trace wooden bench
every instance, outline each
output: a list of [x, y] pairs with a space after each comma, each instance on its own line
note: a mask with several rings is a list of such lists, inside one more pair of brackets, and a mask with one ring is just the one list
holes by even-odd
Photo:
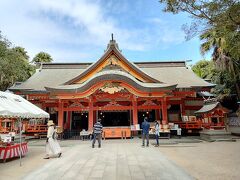
[[159, 138], [162, 139], [167, 138], [165, 139], [170, 139], [170, 132], [159, 132]]
[[226, 127], [224, 126], [210, 126], [210, 129], [224, 129]]
[[39, 137], [40, 139], [45, 138], [47, 138], [47, 134], [40, 134]]
[[43, 138], [47, 138], [47, 134], [43, 133], [45, 134], [37, 134], [39, 133], [33, 135], [35, 136], [33, 137], [41, 139]]

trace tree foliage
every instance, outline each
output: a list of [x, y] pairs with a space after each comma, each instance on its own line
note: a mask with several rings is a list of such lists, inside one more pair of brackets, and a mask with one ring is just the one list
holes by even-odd
[[15, 83], [17, 81], [24, 81], [31, 76], [35, 69], [32, 65], [29, 64], [28, 59], [29, 58], [26, 51], [25, 52], [24, 48], [20, 47], [11, 48], [11, 43], [5, 38], [0, 34], [0, 90], [5, 90]]
[[15, 51], [21, 56], [27, 60], [29, 60], [29, 56], [27, 54], [27, 50], [26, 52], [25, 48], [19, 46], [15, 46], [17, 47], [11, 48]]
[[53, 61], [53, 60], [50, 54], [49, 54], [45, 52], [40, 52], [33, 58], [32, 62], [36, 65], [38, 65], [42, 63], [49, 63]]
[[19, 46], [13, 47], [12, 46], [11, 42], [1, 35], [1, 30], [0, 33], [0, 90], [4, 91], [8, 88], [12, 86], [15, 82], [19, 81], [21, 82], [26, 80], [34, 73], [36, 68], [38, 68], [38, 64], [42, 62], [52, 62], [53, 59], [51, 57], [48, 53], [42, 52], [38, 53], [33, 59], [32, 61], [35, 65], [31, 64], [29, 61], [29, 57], [25, 48]]
[[190, 25], [185, 25], [184, 28], [187, 34], [187, 38], [197, 35], [202, 35], [201, 40], [208, 40], [212, 35], [216, 39], [218, 39], [218, 43], [217, 41], [207, 48], [209, 50], [213, 47], [217, 46], [222, 48], [222, 51], [228, 54], [235, 59], [239, 59], [240, 55], [239, 49], [240, 49], [240, 0], [159, 0], [166, 5], [164, 9], [165, 12], [170, 12], [176, 14], [181, 12], [188, 13], [193, 20]]
[[192, 65], [192, 69], [195, 73], [196, 74], [203, 79], [212, 79], [213, 75], [213, 73], [212, 73], [214, 70], [214, 65], [212, 61], [202, 60], [198, 62], [193, 66]]
[[216, 84], [216, 86], [212, 89], [213, 93], [218, 95], [219, 99], [221, 99], [227, 96], [230, 96], [230, 94], [237, 94], [235, 86], [236, 82], [227, 71], [221, 71], [215, 67], [215, 65], [213, 61], [201, 60], [194, 65], [192, 66], [192, 70], [200, 77], [204, 79], [210, 79], [213, 84]]
[[227, 79], [229, 78], [234, 83], [235, 89], [234, 91], [230, 86], [234, 86], [229, 84], [229, 86], [231, 93], [236, 92], [240, 99], [240, 31], [240, 0], [160, 0], [160, 4], [161, 3], [165, 4], [164, 12], [169, 12], [175, 14], [183, 12], [189, 14], [192, 19], [191, 25], [184, 25], [184, 29], [186, 33], [188, 40], [194, 36], [199, 35], [202, 41], [201, 48], [201, 53], [204, 54], [209, 51], [213, 51], [213, 60], [215, 64], [216, 70], [219, 71], [220, 75], [225, 77]]

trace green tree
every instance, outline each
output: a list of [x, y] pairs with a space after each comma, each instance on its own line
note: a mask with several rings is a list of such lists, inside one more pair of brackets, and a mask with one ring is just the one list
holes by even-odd
[[220, 99], [221, 99], [232, 94], [236, 94], [236, 91], [235, 86], [236, 82], [235, 81], [227, 71], [220, 71], [219, 69], [215, 68], [215, 65], [213, 61], [201, 60], [202, 61], [198, 61], [195, 65], [192, 66], [193, 73], [194, 72], [200, 77], [204, 79], [210, 79], [212, 83], [216, 84], [216, 85], [212, 90], [214, 94], [217, 94]]
[[14, 47], [13, 50], [17, 52], [17, 54], [18, 52], [20, 56], [21, 55], [24, 59], [29, 60], [29, 57], [26, 50], [25, 49], [25, 48], [18, 46], [16, 47]]
[[2, 37], [1, 32], [0, 35], [0, 90], [4, 91], [11, 86], [17, 81], [24, 81], [31, 76], [31, 75], [34, 71], [34, 67], [29, 64], [28, 60], [25, 55], [28, 53], [23, 54], [17, 51], [21, 48], [11, 48], [11, 44], [6, 38]]
[[29, 77], [35, 72], [36, 68], [35, 66], [29, 63], [29, 57], [27, 51], [26, 52], [25, 48], [18, 46], [15, 47], [11, 49], [15, 52], [16, 52], [16, 54], [18, 58], [18, 60], [24, 62], [22, 63], [26, 65], [25, 66], [24, 69], [28, 71], [25, 72], [27, 72], [27, 76], [29, 76]]
[[200, 38], [203, 42], [201, 46], [201, 50], [202, 54], [207, 53], [205, 52], [213, 51], [213, 60], [215, 64], [217, 70], [221, 71], [222, 75], [228, 73], [227, 77], [228, 76], [233, 80], [235, 87], [235, 91], [240, 99], [240, 70], [239, 72], [240, 57], [240, 4], [239, 0], [212, 0], [208, 1], [196, 0], [160, 0], [160, 2], [166, 5], [164, 9], [165, 12], [170, 12], [176, 14], [182, 12], [189, 14], [193, 20], [190, 26], [185, 25], [184, 29], [187, 35], [187, 39], [200, 34]]
[[[201, 44], [201, 53], [204, 54], [212, 49], [213, 49], [212, 59], [214, 63], [217, 70], [222, 71], [222, 73], [226, 76], [232, 78], [231, 82], [235, 83], [234, 84], [235, 90], [232, 89], [234, 88], [229, 88], [232, 90], [229, 92], [233, 91], [237, 94], [240, 99], [240, 83], [239, 85], [240, 79], [240, 70], [239, 66], [240, 60], [238, 61], [234, 58], [234, 54], [232, 57], [230, 53], [226, 52], [226, 47], [227, 43], [225, 37], [221, 37], [216, 29], [212, 28], [213, 29], [209, 29], [202, 34], [200, 35], [200, 39], [205, 41]], [[228, 73], [228, 75], [225, 74]]]
[[41, 52], [39, 53], [34, 57], [32, 61], [35, 65], [39, 66], [39, 64], [44, 63], [49, 63], [53, 61], [53, 60], [50, 54], [49, 54], [45, 52]]
[[192, 67], [193, 72], [194, 72], [200, 77], [204, 79], [212, 79], [213, 75], [214, 67], [214, 65], [212, 61], [202, 60], [200, 61], [199, 61], [194, 65]]
[[239, 61], [240, 53], [239, 51], [240, 47], [240, 0], [211, 0], [207, 1], [197, 0], [160, 0], [160, 2], [166, 5], [164, 9], [165, 12], [169, 12], [175, 14], [183, 12], [189, 14], [192, 19], [191, 25], [185, 25], [184, 29], [187, 34], [187, 38], [191, 38], [191, 37], [196, 35], [203, 34], [214, 33], [215, 38], [223, 39], [225, 41], [221, 46], [223, 52], [224, 50], [226, 54]]

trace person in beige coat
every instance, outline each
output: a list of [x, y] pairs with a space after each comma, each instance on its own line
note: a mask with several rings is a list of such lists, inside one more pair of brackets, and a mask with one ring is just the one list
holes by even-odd
[[55, 127], [55, 125], [52, 120], [49, 120], [47, 124], [48, 126], [47, 138], [46, 143], [46, 157], [45, 155], [44, 159], [48, 159], [53, 156], [56, 157], [61, 157], [62, 154], [60, 146], [57, 140], [57, 135]]

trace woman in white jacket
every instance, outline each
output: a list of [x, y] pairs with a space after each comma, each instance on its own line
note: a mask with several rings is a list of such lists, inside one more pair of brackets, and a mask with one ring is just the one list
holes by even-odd
[[47, 139], [46, 142], [46, 157], [45, 155], [44, 159], [49, 159], [50, 157], [51, 156], [60, 157], [62, 153], [61, 154], [61, 149], [59, 143], [57, 141], [57, 135], [56, 131], [55, 126], [52, 120], [49, 120], [47, 125], [48, 125]]

